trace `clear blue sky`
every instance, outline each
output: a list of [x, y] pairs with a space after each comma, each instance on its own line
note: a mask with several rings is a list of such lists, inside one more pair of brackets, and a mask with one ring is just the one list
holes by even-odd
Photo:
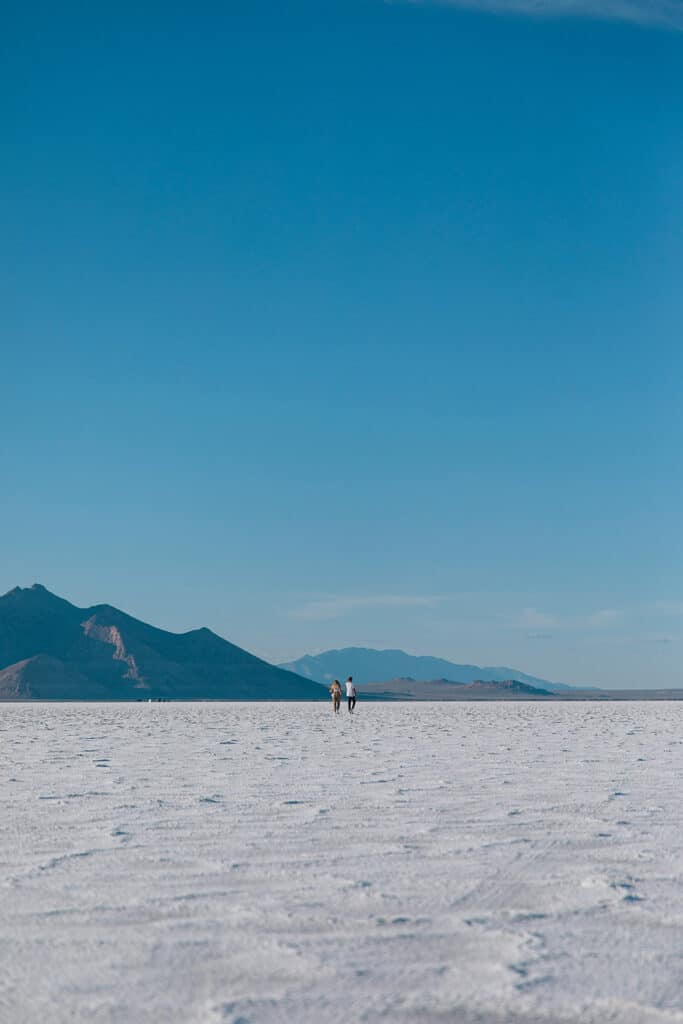
[[[609, 685], [683, 685], [682, 471], [683, 39], [674, 3], [658, 28], [637, 18], [667, 5], [631, 3], [637, 19], [506, 16], [451, 4], [360, 2], [64, 4], [10, 2], [4, 13], [0, 58], [2, 109], [0, 460], [0, 590], [39, 581], [80, 605], [108, 601], [159, 625], [178, 630], [203, 624], [261, 655], [278, 660], [338, 645], [392, 646], [478, 663], [505, 664], [558, 680]], [[595, 0], [592, 13], [607, 16], [627, 5]]]

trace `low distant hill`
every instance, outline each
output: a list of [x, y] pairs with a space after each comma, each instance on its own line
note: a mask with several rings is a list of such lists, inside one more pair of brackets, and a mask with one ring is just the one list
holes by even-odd
[[535, 677], [509, 667], [484, 667], [473, 665], [453, 663], [444, 659], [427, 656], [414, 656], [400, 650], [380, 650], [352, 647], [339, 650], [330, 650], [317, 655], [307, 655], [282, 667], [319, 683], [328, 684], [332, 678], [344, 679], [350, 674], [360, 686], [378, 680], [411, 679], [424, 682], [441, 679], [456, 680], [461, 683], [516, 681], [554, 693], [572, 692], [576, 688]]
[[87, 700], [152, 699], [309, 700], [328, 698], [327, 690], [309, 679], [271, 665], [203, 628], [177, 635], [146, 624], [107, 604], [80, 609], [37, 584], [29, 588], [16, 588], [0, 598], [0, 699], [76, 699]]
[[363, 696], [399, 700], [440, 700], [449, 701], [466, 700], [511, 700], [541, 698], [554, 696], [550, 691], [531, 686], [518, 680], [490, 681], [477, 680], [470, 683], [462, 683], [446, 679], [420, 681], [410, 678], [399, 678], [384, 682], [373, 682], [364, 684], [361, 691]]

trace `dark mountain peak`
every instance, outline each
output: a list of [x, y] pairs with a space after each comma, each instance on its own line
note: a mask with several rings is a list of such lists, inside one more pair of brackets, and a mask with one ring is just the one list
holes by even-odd
[[35, 583], [28, 587], [23, 588], [17, 585], [1, 597], [5, 598], [12, 597], [16, 598], [23, 597], [27, 598], [36, 597], [41, 597], [45, 596], [56, 600], [60, 600], [40, 583]]
[[23, 588], [19, 586], [15, 587], [0, 598], [0, 606], [18, 611], [24, 610], [29, 614], [68, 614], [76, 611], [75, 606], [54, 594], [41, 584], [35, 582], [32, 586]]
[[185, 632], [181, 635], [188, 638], [194, 637], [205, 639], [211, 641], [226, 642], [226, 641], [207, 627], [199, 627]]
[[115, 607], [108, 604], [98, 604], [85, 609], [85, 613], [90, 617], [93, 617], [99, 620], [116, 619], [136, 621], [126, 613], [121, 611]]

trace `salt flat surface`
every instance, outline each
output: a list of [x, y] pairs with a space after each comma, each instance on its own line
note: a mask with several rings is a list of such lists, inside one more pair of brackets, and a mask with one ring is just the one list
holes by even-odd
[[514, 1024], [683, 1022], [683, 703], [622, 703], [363, 704], [335, 719], [329, 705], [251, 704], [0, 705], [0, 1021], [23, 1022], [296, 1024], [367, 1021]]

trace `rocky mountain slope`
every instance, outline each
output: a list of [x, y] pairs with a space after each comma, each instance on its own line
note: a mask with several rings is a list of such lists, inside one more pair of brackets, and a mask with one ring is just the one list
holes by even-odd
[[16, 588], [0, 598], [0, 699], [135, 699], [162, 698], [187, 699], [326, 699], [327, 690], [308, 679], [269, 664], [203, 628], [177, 635], [148, 625], [107, 604], [80, 609], [37, 584], [29, 588]]

